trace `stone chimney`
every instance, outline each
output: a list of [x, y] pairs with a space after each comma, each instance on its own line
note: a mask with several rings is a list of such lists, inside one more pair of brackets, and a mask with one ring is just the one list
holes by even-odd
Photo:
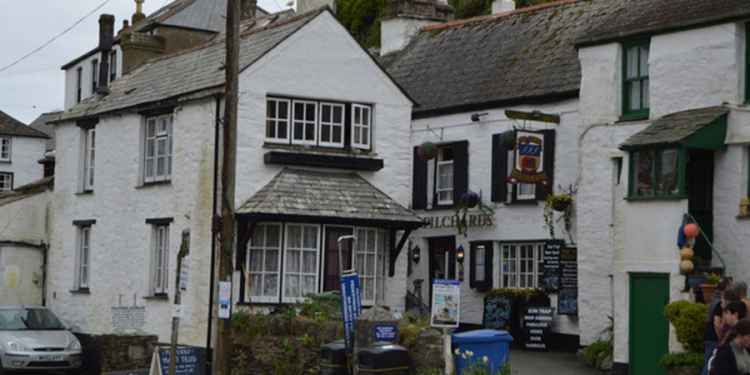
[[145, 19], [146, 17], [142, 10], [142, 6], [145, 0], [135, 0], [136, 6], [136, 10], [134, 14], [132, 15], [131, 24], [134, 26], [139, 22]]
[[109, 57], [114, 41], [114, 27], [115, 19], [114, 15], [102, 14], [99, 20], [99, 45], [98, 47], [101, 55], [99, 65], [99, 74], [97, 92], [100, 93], [105, 93], [107, 92], [109, 72]]
[[412, 37], [416, 35], [422, 27], [438, 23], [442, 23], [453, 19], [454, 14], [454, 10], [447, 2], [447, 0], [386, 0], [385, 13], [381, 23], [381, 48], [380, 53], [385, 54], [402, 49], [408, 44]]
[[492, 4], [492, 14], [511, 11], [515, 10], [516, 6], [515, 4], [515, 0], [494, 0]]
[[336, 10], [336, 0], [296, 0], [296, 12], [299, 14], [308, 12], [313, 10], [318, 9], [324, 6], [328, 6], [335, 14]]
[[257, 7], [257, 0], [241, 0], [241, 20], [252, 19], [256, 17]]
[[127, 20], [123, 20], [123, 24], [121, 29], [117, 32], [118, 37], [119, 36], [124, 33], [127, 33], [131, 31], [129, 21]]

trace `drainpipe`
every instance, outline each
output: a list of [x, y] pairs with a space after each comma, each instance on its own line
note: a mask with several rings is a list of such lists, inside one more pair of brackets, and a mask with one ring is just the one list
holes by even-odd
[[43, 257], [42, 272], [42, 306], [47, 306], [46, 302], [47, 298], [47, 284], [48, 262], [48, 248], [49, 250], [48, 244], [42, 243], [41, 248]]
[[216, 95], [215, 118], [214, 156], [213, 189], [213, 205], [211, 221], [211, 232], [212, 236], [211, 241], [210, 283], [209, 296], [208, 323], [206, 345], [206, 374], [212, 374], [212, 360], [211, 349], [212, 333], [213, 307], [214, 295], [215, 273], [216, 243], [216, 230], [217, 204], [218, 170], [220, 126], [222, 122], [220, 117], [221, 103], [221, 95]]

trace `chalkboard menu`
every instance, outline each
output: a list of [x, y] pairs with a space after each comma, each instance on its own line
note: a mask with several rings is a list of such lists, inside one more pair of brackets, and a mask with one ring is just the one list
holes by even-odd
[[547, 242], [544, 249], [543, 264], [543, 277], [542, 281], [543, 283], [542, 288], [548, 293], [557, 291], [560, 287], [561, 268], [560, 259], [560, 254], [561, 250], [564, 245], [563, 241], [556, 240]]
[[[176, 369], [175, 373], [178, 375], [203, 375], [206, 361], [205, 349], [200, 347], [180, 346], [176, 349]], [[152, 364], [151, 375], [156, 374], [167, 375], [170, 362], [170, 348], [166, 346], [158, 348], [154, 360], [159, 362]]]
[[578, 273], [577, 252], [577, 248], [562, 248], [560, 251], [560, 264], [561, 274], [560, 281], [561, 285], [558, 294], [558, 313], [562, 315], [577, 315], [578, 311], [577, 300], [578, 302]]
[[524, 346], [526, 349], [539, 350], [548, 350], [548, 339], [551, 329], [554, 312], [554, 308], [550, 307], [527, 307], [523, 318], [524, 324]]
[[510, 296], [498, 295], [492, 295], [485, 298], [483, 322], [484, 327], [490, 329], [505, 330], [509, 330], [511, 326], [513, 302], [512, 298]]

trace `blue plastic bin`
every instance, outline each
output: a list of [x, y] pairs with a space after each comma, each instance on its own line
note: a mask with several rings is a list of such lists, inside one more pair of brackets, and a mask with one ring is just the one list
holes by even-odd
[[[461, 375], [465, 369], [473, 363], [484, 364], [484, 356], [488, 359], [487, 364], [492, 374], [499, 373], [509, 359], [510, 345], [514, 338], [506, 331], [484, 329], [464, 332], [452, 335], [452, 346], [455, 362], [456, 374]], [[468, 357], [467, 352], [473, 354]], [[461, 353], [456, 355], [457, 350]]]

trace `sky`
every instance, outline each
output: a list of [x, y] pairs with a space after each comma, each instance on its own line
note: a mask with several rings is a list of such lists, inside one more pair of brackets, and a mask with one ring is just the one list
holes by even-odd
[[[129, 19], [135, 9], [135, 0], [109, 0], [103, 7], [50, 45], [11, 68], [0, 73], [0, 110], [28, 124], [42, 113], [62, 109], [64, 98], [64, 72], [59, 68], [66, 63], [96, 47], [98, 40], [98, 16], [103, 13], [115, 15], [115, 31], [119, 30], [124, 19]], [[102, 4], [106, 0], [0, 0], [0, 69], [6, 66], [45, 43]], [[277, 11], [286, 6], [287, 0], [258, 0], [258, 5], [270, 12]], [[145, 0], [144, 13], [149, 14], [173, 0]]]

